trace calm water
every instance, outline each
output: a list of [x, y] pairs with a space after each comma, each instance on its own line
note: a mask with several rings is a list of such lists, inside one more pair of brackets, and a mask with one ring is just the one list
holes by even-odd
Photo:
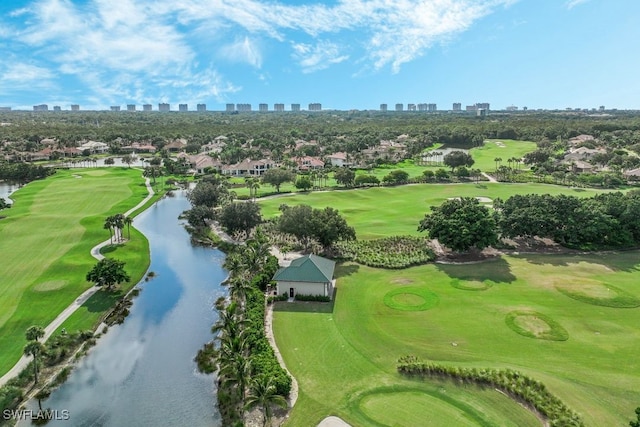
[[3, 181], [0, 181], [0, 198], [4, 198], [7, 203], [11, 204], [12, 200], [8, 197], [11, 196], [9, 195], [21, 187], [17, 184], [10, 184]]
[[221, 424], [215, 405], [215, 390], [213, 376], [198, 374], [193, 360], [199, 348], [212, 338], [210, 327], [217, 318], [212, 303], [226, 292], [219, 284], [227, 276], [222, 266], [224, 255], [215, 249], [191, 247], [189, 236], [176, 217], [189, 206], [183, 192], [176, 192], [176, 197], [164, 199], [135, 219], [134, 223], [150, 240], [152, 259], [150, 270], [155, 272], [157, 277], [141, 285], [142, 291], [135, 300], [129, 316], [123, 325], [112, 327], [107, 333], [73, 371], [68, 381], [43, 402], [43, 406], [58, 411], [69, 410], [69, 421], [51, 421], [48, 426], [111, 426], [115, 427], [158, 426], [217, 426]]

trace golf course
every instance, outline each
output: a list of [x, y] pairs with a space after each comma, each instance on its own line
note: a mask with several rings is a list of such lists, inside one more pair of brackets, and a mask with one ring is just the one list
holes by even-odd
[[[447, 366], [463, 368], [515, 370], [544, 384], [546, 388], [580, 416], [587, 426], [626, 425], [639, 403], [640, 367], [636, 356], [640, 322], [639, 251], [585, 254], [512, 254], [472, 264], [431, 264], [398, 270], [376, 269], [353, 263], [339, 264], [336, 270], [337, 288], [335, 303], [277, 303], [274, 309], [274, 333], [286, 365], [299, 384], [299, 398], [286, 425], [297, 426], [313, 425], [328, 415], [336, 415], [355, 426], [427, 425], [432, 426], [469, 425], [542, 425], [533, 413], [497, 390], [446, 380], [411, 380], [397, 373], [398, 358], [409, 355]], [[431, 207], [453, 197], [467, 196], [491, 199], [529, 193], [569, 194], [581, 197], [593, 196], [597, 191], [539, 184], [430, 184], [360, 190], [320, 192], [264, 200], [260, 202], [266, 217], [277, 215], [279, 205], [305, 203], [317, 208], [328, 206], [336, 208], [356, 230], [359, 240], [404, 234], [418, 235], [417, 223]]]
[[[300, 396], [287, 425], [305, 425], [331, 414], [338, 415], [354, 425], [540, 425], [532, 415], [498, 392], [469, 385], [458, 387], [453, 382], [409, 381], [394, 372], [398, 358], [405, 355], [413, 355], [453, 366], [517, 370], [542, 382], [571, 408], [579, 413], [587, 425], [622, 425], [637, 405], [637, 391], [640, 387], [640, 366], [636, 358], [640, 319], [640, 294], [636, 285], [640, 268], [637, 251], [617, 255], [597, 256], [522, 255], [471, 265], [429, 265], [397, 271], [381, 270], [353, 264], [342, 265], [337, 271], [338, 285], [335, 307], [306, 303], [291, 307], [281, 302], [276, 308], [274, 326], [277, 342], [286, 363], [300, 384]], [[616, 306], [621, 297], [629, 303], [625, 308]]]
[[[0, 221], [0, 253], [4, 254], [0, 268], [0, 374], [7, 372], [23, 353], [25, 330], [32, 325], [46, 326], [84, 291], [93, 285], [85, 280], [86, 274], [97, 261], [89, 254], [92, 247], [109, 238], [109, 231], [103, 228], [106, 216], [127, 211], [145, 198], [147, 192], [140, 170], [125, 168], [61, 170], [47, 179], [32, 182], [13, 194], [14, 204], [12, 208], [3, 211]], [[110, 247], [113, 256], [126, 262], [126, 270], [133, 280], [116, 292], [96, 292], [64, 325], [69, 331], [93, 328], [112, 303], [141, 278], [149, 264], [148, 242], [145, 237], [133, 228], [125, 229], [124, 234], [129, 240], [126, 244]]]
[[429, 206], [437, 206], [449, 198], [460, 197], [480, 197], [488, 206], [495, 197], [504, 199], [517, 194], [549, 194], [554, 195], [565, 194], [580, 197], [590, 197], [604, 190], [572, 188], [553, 185], [533, 183], [514, 184], [480, 182], [482, 183], [446, 184], [420, 184], [391, 187], [380, 187], [364, 189], [300, 193], [262, 200], [258, 200], [261, 206], [263, 215], [267, 218], [277, 215], [280, 204], [296, 205], [307, 204], [315, 208], [330, 206], [338, 210], [356, 231], [358, 239], [372, 239], [395, 235], [420, 235], [417, 231], [418, 223], [429, 210]]

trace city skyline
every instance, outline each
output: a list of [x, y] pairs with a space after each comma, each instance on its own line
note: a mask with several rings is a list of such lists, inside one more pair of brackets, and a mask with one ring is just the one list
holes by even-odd
[[83, 110], [109, 110], [111, 106], [146, 105], [171, 104], [176, 112], [180, 103], [195, 111], [197, 104], [205, 104], [210, 111], [224, 111], [226, 104], [250, 104], [256, 109], [267, 100], [270, 112], [277, 105], [320, 103], [323, 109], [379, 110], [380, 104], [436, 103], [440, 110], [450, 110], [453, 103], [490, 102], [493, 110], [503, 110], [512, 105], [534, 109], [598, 108], [640, 109], [640, 86], [633, 75], [640, 62], [632, 53], [640, 34], [633, 17], [640, 15], [640, 3], [597, 0], [534, 1], [530, 0], [445, 0], [408, 3], [397, 0], [377, 1], [340, 1], [329, 4], [283, 0], [278, 2], [207, 0], [124, 0], [116, 3], [102, 0], [17, 0], [0, 6], [0, 42], [5, 56], [0, 62], [0, 106], [29, 111], [35, 105], [63, 106], [81, 105]]

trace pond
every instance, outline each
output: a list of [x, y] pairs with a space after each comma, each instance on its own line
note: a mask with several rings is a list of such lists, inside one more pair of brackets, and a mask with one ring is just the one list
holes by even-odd
[[16, 184], [12, 184], [2, 181], [0, 181], [0, 198], [4, 198], [4, 199], [8, 204], [12, 204], [14, 202], [9, 198], [12, 193], [20, 188], [20, 185]]
[[[141, 294], [135, 298], [130, 314], [122, 325], [112, 327], [77, 365], [66, 382], [43, 402], [43, 407], [61, 413], [68, 411], [69, 419], [48, 422], [47, 426], [129, 426], [219, 426], [220, 421], [216, 406], [214, 376], [198, 374], [194, 358], [198, 350], [212, 338], [211, 327], [217, 317], [213, 304], [218, 297], [226, 295], [226, 289], [220, 285], [227, 275], [222, 266], [224, 254], [218, 250], [192, 246], [188, 234], [177, 218], [181, 212], [190, 207], [183, 190], [171, 198], [163, 199], [136, 218], [133, 223], [150, 241], [152, 262], [150, 268], [157, 276], [140, 284]], [[37, 402], [30, 402], [30, 409], [37, 409]]]

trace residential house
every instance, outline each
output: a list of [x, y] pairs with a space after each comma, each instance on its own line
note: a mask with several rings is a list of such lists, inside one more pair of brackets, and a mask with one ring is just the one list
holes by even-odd
[[221, 167], [221, 173], [225, 175], [238, 176], [261, 176], [268, 170], [276, 166], [276, 165], [272, 160], [266, 159], [254, 160], [246, 159], [241, 162], [231, 165], [225, 165]]
[[332, 166], [342, 167], [345, 166], [349, 166], [352, 164], [347, 153], [343, 152], [338, 152], [328, 155], [327, 158]]
[[81, 152], [87, 150], [92, 154], [103, 153], [107, 152], [109, 148], [108, 144], [101, 142], [93, 141], [89, 141], [84, 143], [77, 147]]
[[291, 298], [298, 294], [301, 295], [317, 295], [333, 297], [333, 292], [335, 285], [335, 280], [333, 277], [335, 266], [335, 262], [325, 258], [311, 254], [296, 259], [291, 262], [289, 266], [281, 268], [276, 272], [272, 280], [276, 281], [278, 295], [285, 293]]
[[298, 171], [306, 171], [320, 169], [324, 168], [325, 163], [317, 157], [305, 156], [300, 157], [296, 157], [292, 159], [297, 165]]
[[177, 139], [175, 140], [170, 142], [166, 144], [163, 148], [164, 149], [171, 152], [180, 152], [184, 150], [187, 144], [187, 140], [185, 139]]

